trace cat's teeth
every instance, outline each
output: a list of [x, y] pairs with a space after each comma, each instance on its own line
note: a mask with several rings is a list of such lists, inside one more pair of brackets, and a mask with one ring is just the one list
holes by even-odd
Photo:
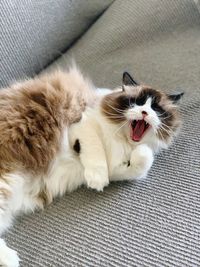
[[137, 123], [137, 120], [133, 120], [131, 124], [134, 129]]

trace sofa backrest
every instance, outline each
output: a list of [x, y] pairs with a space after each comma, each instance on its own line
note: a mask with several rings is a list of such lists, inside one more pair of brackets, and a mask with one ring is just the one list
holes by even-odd
[[102, 1], [96, 0], [78, 0], [74, 1], [68, 0], [44, 0], [40, 1], [24, 0], [14, 0], [10, 1], [6, 0], [1, 0], [0, 16], [1, 20], [1, 28], [0, 73], [0, 87], [6, 86], [13, 81], [27, 77], [33, 76], [41, 71], [42, 69], [68, 49], [71, 44], [81, 35], [87, 30], [87, 29], [96, 19], [109, 5], [114, 0], [106, 0]]

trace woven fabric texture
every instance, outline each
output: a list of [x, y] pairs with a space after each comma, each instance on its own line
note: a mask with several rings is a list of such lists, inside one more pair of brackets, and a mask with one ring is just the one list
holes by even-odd
[[102, 194], [83, 188], [58, 200], [41, 212], [20, 218], [6, 236], [7, 241], [10, 246], [17, 249], [22, 260], [21, 266], [40, 267], [54, 266], [59, 267], [71, 266], [78, 267], [111, 267], [126, 267], [130, 266], [143, 267], [195, 267], [200, 266], [200, 144], [199, 136], [200, 130], [199, 120], [200, 112], [200, 18], [197, 1], [179, 0], [170, 1], [154, 0], [116, 0], [71, 49], [61, 58], [54, 63], [46, 72], [58, 66], [65, 67], [73, 55], [80, 66], [94, 81], [98, 87], [113, 87], [121, 82], [122, 71], [127, 70], [135, 76], [136, 80], [141, 81], [168, 92], [185, 91], [185, 95], [180, 104], [184, 122], [180, 135], [172, 147], [158, 155], [147, 179], [139, 183], [130, 182], [112, 183]]
[[5, 86], [17, 79], [33, 76], [40, 71], [53, 60], [58, 57], [69, 48], [70, 45], [80, 36], [109, 5], [114, 0], [105, 0], [101, 1], [97, 0], [78, 0], [74, 1], [68, 0], [44, 0], [40, 1], [22, 0], [15, 0], [9, 1], [5, 0], [1, 0], [0, 7], [0, 15], [1, 21], [0, 25], [1, 37], [0, 55], [1, 59], [0, 64], [0, 87]]

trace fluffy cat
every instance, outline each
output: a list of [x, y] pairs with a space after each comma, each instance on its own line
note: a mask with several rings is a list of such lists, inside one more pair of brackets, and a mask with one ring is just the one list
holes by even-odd
[[123, 75], [123, 86], [113, 91], [105, 91], [105, 96], [101, 98], [94, 108], [87, 107], [82, 118], [78, 123], [72, 125], [69, 129], [69, 142], [80, 162], [80, 167], [84, 183], [89, 187], [100, 191], [112, 181], [136, 179], [144, 178], [147, 174], [153, 163], [154, 157], [154, 153], [158, 152], [161, 148], [167, 148], [179, 130], [181, 122], [178, 109], [175, 103], [182, 97], [183, 93], [172, 95], [168, 95], [163, 92], [154, 89], [148, 86], [140, 86], [126, 71]]
[[[139, 179], [146, 176], [153, 163], [154, 153], [165, 147], [170, 143], [180, 126], [179, 111], [175, 104], [183, 94], [169, 95], [146, 86], [139, 86], [127, 72], [123, 74], [123, 86], [113, 91], [109, 90], [98, 91], [94, 92], [92, 84], [83, 78], [79, 71], [71, 70], [67, 75], [60, 72], [40, 79], [31, 80], [8, 89], [0, 90], [0, 234], [11, 224], [13, 217], [21, 212], [33, 211], [37, 208], [42, 208], [44, 204], [51, 202], [55, 197], [74, 190], [84, 184], [91, 188], [101, 191], [111, 181], [129, 179]], [[7, 247], [4, 241], [0, 238], [0, 264], [11, 267], [20, 265], [16, 252]]]
[[[65, 175], [68, 175], [70, 168], [68, 170], [69, 163], [66, 167], [64, 172], [65, 163], [61, 152], [65, 149], [68, 156], [68, 146], [67, 129], [74, 122], [79, 121], [86, 106], [91, 106], [95, 103], [94, 88], [91, 82], [82, 76], [78, 69], [74, 67], [67, 72], [57, 71], [51, 74], [15, 84], [8, 88], [0, 89], [0, 236], [12, 223], [13, 217], [21, 212], [31, 212], [38, 208], [42, 208], [45, 204], [50, 203], [55, 196], [61, 196], [67, 189], [71, 190], [76, 188], [75, 184], [70, 185]], [[15, 251], [8, 248], [3, 239], [0, 238], [0, 266], [12, 267], [19, 266], [19, 260]]]

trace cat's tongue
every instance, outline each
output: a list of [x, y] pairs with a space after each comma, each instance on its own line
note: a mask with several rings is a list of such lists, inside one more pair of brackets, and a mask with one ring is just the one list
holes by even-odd
[[145, 121], [143, 120], [138, 120], [136, 123], [134, 129], [132, 126], [132, 140], [135, 141], [139, 142], [141, 139], [145, 131]]

